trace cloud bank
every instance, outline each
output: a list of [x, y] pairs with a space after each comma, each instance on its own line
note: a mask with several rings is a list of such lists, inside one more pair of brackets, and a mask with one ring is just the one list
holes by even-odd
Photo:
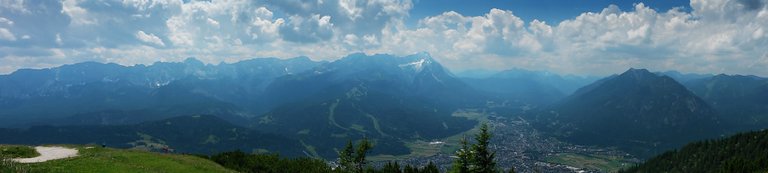
[[[620, 72], [631, 67], [706, 73], [735, 73], [768, 76], [768, 24], [768, 0], [691, 0], [690, 10], [676, 8], [666, 11], [658, 11], [639, 2], [631, 9], [620, 9], [612, 4], [601, 11], [587, 12], [558, 23], [548, 23], [538, 20], [524, 21], [512, 11], [493, 8], [483, 15], [468, 16], [452, 11], [419, 19], [408, 18], [414, 3], [408, 0], [322, 0], [314, 1], [296, 0], [274, 1], [224, 0], [198, 1], [166, 0], [116, 0], [94, 1], [75, 0], [53, 1], [9, 0], [0, 2], [0, 73], [9, 73], [21, 68], [41, 68], [85, 61], [112, 62], [126, 65], [147, 64], [157, 61], [180, 61], [188, 57], [195, 57], [209, 63], [230, 62], [257, 57], [274, 57], [287, 58], [305, 55], [317, 60], [332, 60], [354, 52], [397, 54], [402, 55], [426, 51], [452, 70], [527, 68], [579, 74], [608, 74]], [[405, 20], [419, 20], [408, 26]]]

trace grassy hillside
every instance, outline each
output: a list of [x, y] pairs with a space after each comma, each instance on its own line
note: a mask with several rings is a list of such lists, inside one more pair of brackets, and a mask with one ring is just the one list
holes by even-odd
[[56, 144], [103, 144], [116, 148], [148, 148], [157, 151], [166, 146], [183, 153], [212, 154], [226, 151], [239, 150], [247, 151], [264, 150], [272, 152], [278, 152], [286, 156], [302, 156], [302, 147], [298, 141], [282, 136], [264, 133], [232, 124], [215, 116], [209, 115], [196, 115], [192, 116], [183, 116], [131, 125], [99, 126], [86, 125], [80, 126], [37, 126], [26, 129], [14, 129], [0, 128], [0, 143], [9, 144], [35, 145]]
[[56, 160], [40, 163], [21, 165], [22, 168], [29, 170], [29, 172], [100, 172], [104, 173], [115, 172], [182, 172], [186, 173], [190, 172], [234, 172], [223, 167], [216, 163], [209, 160], [190, 155], [170, 154], [155, 153], [137, 150], [128, 150], [107, 148], [79, 146], [68, 146], [79, 149], [78, 157]]

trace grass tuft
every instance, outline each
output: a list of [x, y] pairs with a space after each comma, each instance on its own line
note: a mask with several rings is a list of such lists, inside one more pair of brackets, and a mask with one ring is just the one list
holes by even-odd
[[29, 146], [11, 145], [0, 145], [0, 155], [1, 155], [7, 158], [29, 158], [36, 157], [40, 155], [34, 148]]

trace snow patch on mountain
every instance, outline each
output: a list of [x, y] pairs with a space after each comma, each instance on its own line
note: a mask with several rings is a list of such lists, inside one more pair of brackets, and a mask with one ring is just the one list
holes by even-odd
[[401, 68], [411, 68], [417, 73], [422, 71], [422, 70], [426, 64], [430, 64], [432, 62], [425, 58], [421, 58], [415, 61], [403, 64], [397, 65]]

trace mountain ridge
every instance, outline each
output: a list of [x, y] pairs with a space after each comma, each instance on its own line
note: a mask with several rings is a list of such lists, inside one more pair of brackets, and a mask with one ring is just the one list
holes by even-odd
[[536, 116], [539, 120], [538, 127], [549, 131], [556, 136], [578, 144], [599, 145], [614, 145], [639, 155], [648, 157], [653, 154], [654, 150], [662, 150], [676, 147], [693, 140], [717, 136], [722, 132], [717, 130], [721, 123], [715, 110], [710, 108], [708, 104], [672, 78], [665, 76], [659, 76], [644, 69], [630, 69], [619, 75], [605, 78], [581, 89], [572, 95], [549, 108], [550, 112], [540, 114]]
[[[402, 155], [411, 152], [404, 145], [403, 140], [430, 139], [452, 135], [471, 128], [475, 122], [456, 117], [451, 117], [451, 113], [459, 106], [470, 104], [482, 105], [482, 97], [478, 98], [474, 90], [455, 77], [427, 54], [419, 54], [404, 56], [353, 54], [339, 60], [319, 66], [312, 70], [279, 78], [268, 88], [268, 98], [280, 98], [271, 102], [281, 105], [260, 118], [254, 127], [265, 131], [287, 135], [294, 135], [315, 145], [321, 157], [334, 157], [332, 148], [344, 145], [344, 139], [355, 139], [365, 137], [378, 141], [377, 145], [388, 146], [374, 149], [373, 153], [380, 154]], [[328, 143], [328, 138], [339, 139]]]
[[690, 81], [684, 84], [691, 90], [712, 105], [716, 109], [723, 114], [724, 119], [734, 124], [729, 130], [735, 132], [768, 128], [768, 98], [764, 97], [768, 95], [768, 79], [751, 75], [730, 75], [721, 74], [713, 76]]
[[[185, 107], [196, 107], [200, 105], [222, 105], [213, 109], [230, 109], [234, 115], [254, 116], [266, 111], [260, 96], [267, 83], [279, 76], [305, 70], [326, 62], [315, 62], [306, 57], [298, 57], [289, 59], [265, 58], [246, 60], [231, 64], [223, 63], [217, 65], [205, 64], [191, 57], [183, 62], [158, 62], [148, 65], [123, 66], [112, 63], [108, 64], [93, 62], [80, 63], [53, 68], [34, 70], [21, 70], [8, 75], [0, 75], [0, 118], [10, 120], [2, 122], [0, 126], [25, 126], [30, 123], [50, 121], [52, 119], [59, 119], [74, 115], [100, 112], [112, 110], [124, 110], [179, 109]], [[240, 107], [234, 111], [228, 104]], [[186, 112], [178, 115], [187, 114], [196, 112]], [[204, 111], [199, 113], [213, 112]]]

